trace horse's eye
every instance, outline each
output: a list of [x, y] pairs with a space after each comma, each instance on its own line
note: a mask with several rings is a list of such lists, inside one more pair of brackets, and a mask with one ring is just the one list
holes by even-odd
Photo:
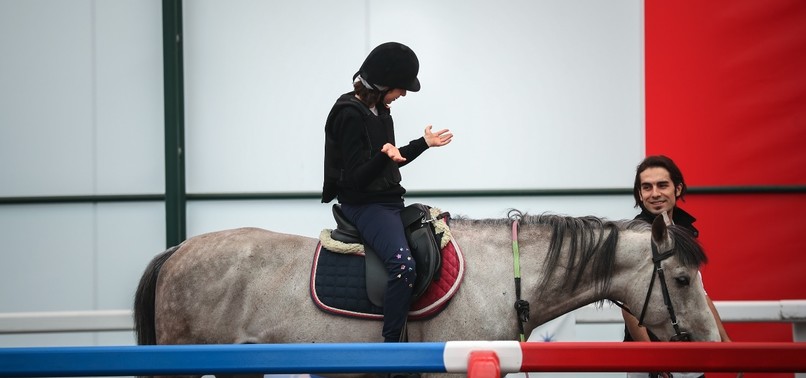
[[688, 286], [690, 283], [689, 277], [685, 276], [678, 276], [680, 277], [675, 277], [675, 280], [679, 287], [680, 286]]

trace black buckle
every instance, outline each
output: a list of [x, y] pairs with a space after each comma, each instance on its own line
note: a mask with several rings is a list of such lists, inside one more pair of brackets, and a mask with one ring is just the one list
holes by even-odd
[[679, 332], [672, 336], [670, 339], [671, 342], [690, 342], [691, 340], [691, 336], [688, 332], [682, 331], [684, 332]]
[[517, 300], [514, 306], [517, 312], [519, 318], [521, 322], [528, 322], [530, 315], [530, 306], [528, 301], [522, 300]]

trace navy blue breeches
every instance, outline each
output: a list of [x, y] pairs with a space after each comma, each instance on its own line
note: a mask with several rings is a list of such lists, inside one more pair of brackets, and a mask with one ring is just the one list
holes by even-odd
[[384, 315], [384, 323], [382, 335], [387, 342], [399, 341], [402, 328], [408, 315], [414, 283], [416, 278], [416, 267], [409, 248], [404, 229], [400, 216], [400, 211], [405, 207], [401, 204], [395, 204], [341, 205], [342, 212], [357, 228], [364, 242], [370, 245], [384, 263], [388, 273], [387, 287], [385, 292], [383, 309]]

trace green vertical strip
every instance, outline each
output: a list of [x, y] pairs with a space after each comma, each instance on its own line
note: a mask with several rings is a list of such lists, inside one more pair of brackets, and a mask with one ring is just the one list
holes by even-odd
[[164, 89], [165, 138], [165, 180], [166, 190], [165, 194], [166, 212], [166, 239], [167, 247], [177, 245], [186, 239], [186, 199], [185, 176], [184, 143], [184, 96], [183, 89], [182, 0], [163, 0], [163, 33]]

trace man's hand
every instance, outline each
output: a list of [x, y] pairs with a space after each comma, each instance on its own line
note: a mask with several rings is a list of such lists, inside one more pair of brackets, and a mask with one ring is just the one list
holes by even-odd
[[622, 309], [622, 314], [627, 330], [634, 341], [650, 342], [651, 340], [645, 327], [639, 325], [639, 322], [637, 318], [624, 309]]
[[431, 130], [433, 125], [428, 125], [425, 129], [424, 134], [424, 138], [426, 142], [429, 147], [440, 147], [448, 144], [451, 142], [453, 135], [448, 129], [443, 129], [434, 133]]

